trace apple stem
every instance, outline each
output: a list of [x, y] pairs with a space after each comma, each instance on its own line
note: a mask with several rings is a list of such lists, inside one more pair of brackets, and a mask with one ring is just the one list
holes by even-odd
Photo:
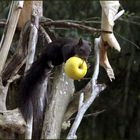
[[84, 59], [83, 61], [79, 67], [79, 69], [81, 69], [84, 63]]

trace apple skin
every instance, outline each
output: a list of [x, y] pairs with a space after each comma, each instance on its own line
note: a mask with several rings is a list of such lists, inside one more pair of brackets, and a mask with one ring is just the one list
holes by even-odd
[[64, 70], [67, 76], [72, 79], [77, 80], [81, 79], [82, 78], [86, 75], [87, 71], [87, 66], [86, 62], [82, 59], [76, 56], [72, 57], [70, 57], [66, 62], [64, 66]]

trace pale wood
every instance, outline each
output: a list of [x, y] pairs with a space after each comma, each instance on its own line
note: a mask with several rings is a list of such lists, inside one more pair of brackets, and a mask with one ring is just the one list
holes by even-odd
[[43, 129], [42, 134], [42, 139], [59, 139], [60, 137], [61, 130], [64, 114], [67, 108], [67, 106], [73, 94], [74, 90], [73, 80], [67, 78], [65, 74], [64, 74], [61, 66], [60, 66], [58, 67], [57, 67], [55, 72], [53, 85], [51, 95], [53, 96], [49, 105], [46, 111], [45, 116]]
[[1, 76], [0, 78], [0, 110], [6, 110], [6, 97], [8, 89], [8, 88], [3, 86]]
[[25, 128], [26, 124], [19, 110], [17, 109], [13, 109], [15, 110], [1, 111], [0, 112], [0, 128], [7, 130], [9, 130], [13, 132], [18, 132], [16, 133], [23, 134], [25, 132]]
[[49, 36], [46, 32], [44, 28], [40, 25], [39, 28], [42, 33], [44, 36], [44, 37], [48, 43], [52, 42], [51, 38]]
[[[13, 4], [14, 2], [12, 0], [10, 7], [7, 19], [5, 21], [5, 25], [7, 25], [8, 24], [11, 13], [11, 12], [13, 8]], [[3, 41], [4, 40], [7, 28], [6, 26], [5, 26], [2, 37], [1, 36], [0, 47], [1, 49]]]
[[[33, 1], [30, 3], [32, 8], [31, 11], [31, 29], [29, 38], [28, 49], [27, 61], [26, 62], [25, 73], [28, 69], [29, 71], [29, 69], [34, 61], [35, 52], [36, 50], [36, 46], [38, 38], [39, 21], [39, 18], [42, 16], [43, 12], [43, 1]], [[32, 116], [30, 120], [27, 123], [27, 125], [25, 133], [25, 138], [28, 139], [32, 139], [33, 123], [33, 121], [34, 117], [37, 117], [35, 116]], [[27, 15], [27, 12], [26, 13]]]
[[[72, 98], [70, 103], [69, 104], [66, 112], [64, 118], [63, 122], [64, 124], [65, 125], [67, 123], [68, 123], [69, 120], [72, 115], [78, 111], [79, 102], [78, 104], [78, 102], [80, 98], [81, 93], [84, 93], [84, 101], [88, 100], [88, 99], [91, 95], [92, 87], [91, 86], [91, 82], [89, 82], [84, 88], [79, 91], [75, 93], [74, 94]], [[64, 127], [65, 130], [67, 128], [65, 126], [64, 125], [65, 129]]]
[[16, 28], [19, 17], [21, 11], [21, 7], [19, 8], [17, 4], [20, 2], [18, 1], [14, 1], [13, 6], [13, 7], [9, 20], [7, 27], [7, 30], [4, 41], [3, 40], [3, 44], [0, 52], [0, 61], [1, 59], [0, 64], [0, 75], [2, 71], [7, 58], [8, 54], [13, 38]]
[[19, 40], [17, 45], [17, 49], [14, 55], [12, 55], [14, 56], [10, 58], [5, 65], [2, 75], [2, 79], [5, 84], [7, 84], [7, 81], [11, 80], [13, 76], [14, 77], [16, 75], [19, 70], [23, 65], [24, 63], [25, 65], [25, 62], [27, 54], [27, 47], [29, 35], [30, 29], [30, 22], [29, 22], [27, 23], [26, 23], [24, 27], [23, 27], [21, 32], [20, 35]]
[[72, 126], [68, 134], [67, 139], [77, 139], [77, 137], [76, 133], [79, 126], [85, 113], [87, 110], [91, 105], [99, 93], [103, 90], [104, 90], [105, 86], [101, 85], [99, 85], [101, 86], [97, 85], [97, 80], [99, 72], [99, 39], [95, 39], [95, 63], [94, 74], [93, 74], [91, 83], [92, 85], [92, 92], [90, 97], [85, 102], [82, 100], [83, 98], [82, 96], [85, 94], [81, 93], [81, 97], [79, 103], [80, 104], [79, 109], [74, 122], [72, 125]]
[[32, 133], [33, 129], [32, 131], [33, 127], [33, 115], [30, 120], [28, 120], [26, 124], [25, 135], [25, 139], [32, 139]]
[[34, 18], [33, 16], [31, 17], [35, 19], [34, 20], [31, 24], [31, 29], [29, 39], [28, 48], [28, 52], [26, 64], [25, 71], [27, 71], [30, 67], [32, 64], [34, 60], [34, 58], [36, 47], [37, 42], [38, 38], [38, 34], [39, 22], [39, 16], [35, 16]]

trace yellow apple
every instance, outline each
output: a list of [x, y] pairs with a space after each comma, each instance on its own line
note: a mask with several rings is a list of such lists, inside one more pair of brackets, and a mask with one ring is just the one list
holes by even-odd
[[86, 75], [87, 71], [87, 66], [86, 62], [82, 59], [76, 56], [72, 57], [70, 57], [66, 62], [64, 66], [64, 70], [67, 76], [72, 79], [77, 80], [81, 79], [82, 78]]

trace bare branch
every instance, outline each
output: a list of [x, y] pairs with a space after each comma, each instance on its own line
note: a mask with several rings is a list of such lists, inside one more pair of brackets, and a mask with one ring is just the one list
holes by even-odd
[[71, 116], [78, 111], [78, 105], [79, 107], [78, 102], [80, 99], [81, 92], [82, 93], [84, 93], [84, 101], [86, 101], [91, 95], [91, 82], [89, 82], [84, 88], [79, 91], [75, 93], [74, 94], [72, 99], [68, 106], [67, 110], [64, 117], [63, 123], [69, 122], [67, 121], [70, 120]]
[[69, 20], [62, 20], [60, 21], [69, 22], [81, 24], [96, 24], [94, 23], [98, 24], [101, 24], [101, 21], [97, 20], [99, 21], [95, 20], [73, 20], [67, 19]]
[[[32, 20], [31, 25], [31, 29], [29, 38], [28, 49], [27, 61], [26, 62], [25, 72], [28, 70], [34, 61], [34, 58], [36, 47], [38, 36], [39, 20], [39, 16], [36, 16], [32, 15], [31, 22]], [[32, 134], [33, 120], [33, 115], [30, 120], [28, 120], [26, 129], [25, 134], [25, 139], [30, 139], [32, 138]]]
[[98, 29], [88, 26], [83, 25], [81, 24], [70, 22], [66, 22], [62, 20], [63, 21], [59, 20], [55, 21], [46, 19], [47, 20], [42, 19], [41, 21], [40, 19], [40, 23], [45, 26], [50, 26], [48, 27], [53, 26], [57, 27], [72, 28], [76, 28], [77, 29], [86, 31], [92, 33], [98, 32], [101, 33], [101, 32], [104, 33], [113, 33], [109, 31], [103, 31], [105, 30]]
[[16, 28], [19, 16], [21, 11], [21, 6], [20, 8], [16, 5], [20, 2], [18, 1], [14, 1], [13, 4], [12, 10], [9, 20], [7, 28], [7, 31], [2, 45], [0, 53], [0, 61], [1, 59], [0, 64], [0, 73], [1, 73], [4, 67], [4, 65], [6, 61], [8, 54], [12, 41]]
[[84, 93], [81, 93], [80, 95], [79, 104], [79, 108], [78, 106], [79, 110], [82, 106], [84, 101]]
[[40, 25], [39, 28], [42, 33], [43, 35], [44, 33], [44, 36], [48, 43], [52, 42], [51, 38], [49, 36], [46, 32], [44, 28]]
[[13, 2], [12, 0], [10, 7], [7, 19], [5, 19], [5, 25], [6, 25], [4, 29], [3, 34], [1, 38], [0, 45], [0, 49], [2, 46], [2, 44], [6, 34], [7, 26], [11, 13], [13, 6]]
[[96, 82], [98, 77], [99, 71], [99, 45], [98, 47], [99, 42], [99, 38], [98, 38], [96, 39], [95, 40], [95, 64], [94, 73], [92, 79], [92, 93], [88, 100], [86, 101], [85, 102], [81, 107], [82, 108], [79, 108], [77, 115], [73, 124], [68, 134], [67, 139], [75, 139], [77, 138], [76, 133], [77, 130], [86, 111], [88, 109], [95, 99], [100, 92], [105, 89], [105, 86], [103, 85], [97, 85]]
[[38, 37], [38, 33], [39, 23], [39, 17], [37, 16], [32, 16], [31, 30], [30, 33], [28, 47], [28, 53], [27, 58], [25, 71], [27, 71], [30, 67], [34, 60], [35, 51], [36, 49], [36, 45]]
[[131, 44], [137, 48], [138, 49], [140, 49], [140, 46], [139, 46], [132, 41], [128, 39], [120, 34], [114, 31], [115, 34], [122, 39], [127, 42]]
[[[130, 19], [126, 19], [121, 17], [122, 18], [117, 19], [119, 20], [129, 24], [131, 24], [135, 26], [135, 25], [140, 26], [139, 20], [138, 22], [133, 20], [131, 21]], [[133, 16], [133, 18], [134, 18], [134, 17]]]
[[30, 29], [30, 22], [27, 22], [23, 28], [20, 34], [19, 42], [18, 43], [17, 50], [13, 56], [7, 63], [4, 69], [2, 75], [2, 79], [5, 86], [7, 82], [7, 80], [12, 79], [10, 78], [16, 75], [16, 74], [23, 65], [25, 62], [27, 54], [27, 48], [28, 40]]
[[[85, 118], [93, 116], [97, 116], [102, 113], [106, 111], [104, 110], [100, 110], [102, 111], [96, 111], [96, 112], [84, 115], [83, 118]], [[72, 119], [71, 117], [69, 121], [76, 119], [75, 118], [74, 116]]]
[[[39, 21], [39, 19], [42, 15], [43, 14], [42, 7], [43, 1], [33, 1], [31, 5], [32, 6], [31, 11], [32, 9], [31, 24], [31, 29], [29, 38], [28, 49], [27, 61], [26, 62], [25, 73], [28, 69], [29, 71], [29, 69], [34, 61], [34, 57], [36, 49], [36, 46], [38, 38]], [[25, 139], [32, 139], [33, 125], [33, 121], [34, 123], [35, 116], [33, 116], [34, 113], [33, 113], [31, 119], [27, 121], [27, 125], [25, 133]]]
[[14, 81], [20, 78], [20, 75], [16, 74], [18, 75], [15, 75], [8, 80], [8, 85]]
[[7, 93], [10, 82], [16, 78], [15, 75], [19, 68], [26, 61], [24, 61], [26, 57], [27, 51], [27, 43], [28, 33], [29, 26], [26, 25], [24, 29], [23, 30], [20, 35], [20, 39], [18, 45], [18, 49], [14, 56], [13, 57], [9, 62], [6, 67], [2, 76], [6, 75], [6, 83], [9, 78], [9, 80], [6, 86], [4, 87], [2, 84], [2, 80], [0, 80], [0, 111], [1, 109], [0, 116], [0, 127], [3, 129], [7, 129], [17, 133], [21, 133], [25, 132], [25, 128], [26, 124], [21, 114], [18, 109], [14, 110], [6, 110], [6, 101]]
[[4, 27], [6, 24], [6, 19], [0, 19], [0, 27]]
[[96, 85], [97, 77], [98, 79], [99, 69], [99, 61], [100, 57], [99, 54], [100, 56], [99, 49], [99, 40], [100, 42], [99, 38], [96, 38], [95, 41], [95, 45], [94, 49], [95, 53], [95, 62], [94, 73], [92, 79], [92, 85], [93, 83], [92, 87]]

